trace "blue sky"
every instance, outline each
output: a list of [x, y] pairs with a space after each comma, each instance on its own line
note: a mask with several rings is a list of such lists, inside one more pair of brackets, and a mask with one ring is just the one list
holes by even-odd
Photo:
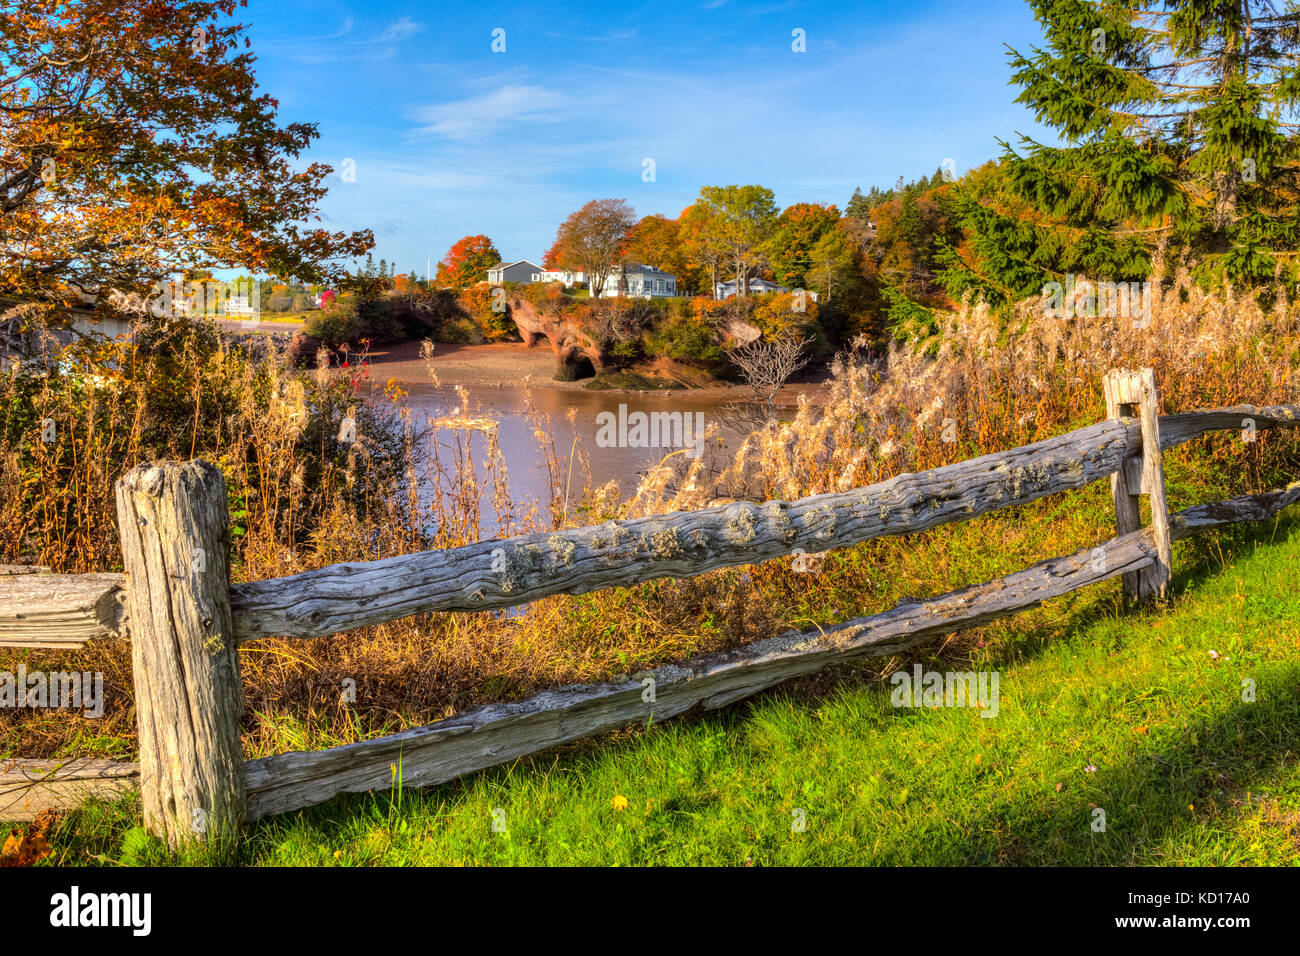
[[[238, 18], [249, 26], [260, 87], [280, 100], [280, 120], [318, 122], [321, 135], [305, 158], [336, 166], [322, 210], [329, 228], [375, 230], [375, 257], [395, 261], [400, 272], [423, 267], [465, 234], [486, 233], [506, 259], [539, 259], [564, 217], [591, 198], [624, 197], [641, 214], [681, 212], [706, 184], [759, 183], [773, 190], [779, 203], [832, 202], [843, 208], [853, 190], [931, 173], [950, 157], [960, 173], [998, 154], [997, 140], [1023, 132], [1051, 139], [1014, 100], [1004, 44], [1025, 50], [1042, 37], [1024, 0], [961, 3], [799, 2], [740, 3], [729, 0], [619, 5], [578, 2], [511, 4], [251, 0]], [[504, 30], [505, 52], [492, 51], [493, 30]], [[803, 30], [807, 52], [794, 52], [794, 30]], [[646, 159], [654, 160], [654, 182], [642, 179]], [[355, 163], [355, 182], [342, 180], [348, 159]]]

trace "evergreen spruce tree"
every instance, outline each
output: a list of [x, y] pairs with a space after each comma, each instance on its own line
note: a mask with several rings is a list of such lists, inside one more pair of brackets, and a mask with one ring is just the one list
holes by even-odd
[[871, 207], [860, 188], [856, 188], [846, 207], [845, 215], [847, 218], [862, 219], [869, 219], [869, 215]]
[[1296, 280], [1298, 219], [1295, 109], [1300, 93], [1300, 11], [1295, 3], [1261, 0], [1029, 0], [1047, 41], [1028, 55], [1010, 51], [1014, 82], [1039, 121], [1056, 129], [1063, 145], [1046, 145], [1022, 136], [1019, 151], [1006, 144], [995, 189], [961, 189], [960, 214], [971, 241], [962, 256], [950, 247], [940, 251], [950, 295], [975, 286], [997, 301], [1036, 294], [1044, 281], [1071, 273], [1116, 281], [1146, 279], [1155, 243], [1166, 240], [1172, 259], [1185, 251], [1200, 282], [1260, 286], [1279, 273]]

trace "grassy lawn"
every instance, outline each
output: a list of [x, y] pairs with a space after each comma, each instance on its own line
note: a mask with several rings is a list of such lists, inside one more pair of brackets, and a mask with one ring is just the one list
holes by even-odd
[[[233, 858], [170, 857], [140, 829], [134, 803], [84, 808], [63, 820], [50, 863], [223, 862], [282, 865], [605, 864], [1076, 864], [1293, 865], [1300, 860], [1300, 631], [1300, 520], [1257, 527], [1203, 562], [1178, 561], [1180, 598], [1171, 610], [1120, 613], [1113, 581], [1065, 616], [1037, 612], [1014, 618], [1002, 638], [953, 661], [926, 649], [911, 659], [932, 670], [996, 670], [1000, 679], [998, 716], [984, 719], [970, 708], [893, 708], [889, 684], [857, 674], [781, 690], [706, 717], [639, 728], [428, 790], [359, 795], [258, 823]], [[1094, 831], [1094, 806], [1105, 810], [1105, 832]], [[1243, 679], [1254, 680], [1255, 701], [1243, 701]]]

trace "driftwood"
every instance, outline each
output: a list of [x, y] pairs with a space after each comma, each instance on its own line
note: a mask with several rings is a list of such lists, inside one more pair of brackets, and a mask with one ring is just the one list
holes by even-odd
[[88, 640], [119, 636], [123, 629], [125, 613], [122, 602], [124, 577], [120, 574], [57, 575], [29, 569], [0, 573], [0, 647], [76, 647]]
[[174, 846], [190, 841], [223, 842], [239, 833], [244, 818], [243, 758], [239, 722], [244, 707], [238, 649], [233, 639], [229, 599], [229, 522], [225, 483], [219, 470], [205, 462], [142, 464], [122, 477], [115, 488], [125, 570], [129, 576], [128, 605], [132, 631], [132, 660], [145, 824]]
[[54, 760], [32, 760], [0, 758], [0, 821], [29, 821], [45, 809], [70, 810], [89, 799], [116, 800], [139, 787], [139, 766], [134, 763], [88, 759]]
[[[571, 741], [643, 721], [668, 719], [701, 704], [706, 710], [728, 704], [780, 683], [853, 658], [893, 655], [927, 639], [984, 624], [1113, 576], [1143, 570], [1158, 560], [1159, 549], [1152, 529], [1143, 529], [1066, 557], [1055, 558], [997, 580], [813, 632], [793, 632], [679, 665], [667, 665], [625, 681], [557, 689], [517, 703], [490, 705], [437, 723], [372, 740], [316, 752], [291, 752], [248, 762], [249, 819], [315, 805], [342, 793], [389, 789], [399, 781], [404, 788], [433, 785]], [[1214, 527], [1266, 518], [1300, 499], [1300, 481], [1285, 490], [1202, 506], [1171, 516], [1171, 534], [1176, 539]]]

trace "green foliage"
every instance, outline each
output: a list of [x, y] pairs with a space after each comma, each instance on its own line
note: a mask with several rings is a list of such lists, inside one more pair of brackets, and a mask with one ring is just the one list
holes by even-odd
[[435, 336], [436, 341], [451, 344], [463, 344], [470, 345], [483, 344], [486, 340], [482, 328], [472, 318], [455, 318], [447, 321], [440, 326]]
[[724, 357], [715, 329], [699, 320], [674, 311], [656, 328], [645, 336], [645, 350], [652, 356], [669, 358], [677, 361], [692, 362], [719, 363]]
[[788, 288], [809, 288], [810, 282], [809, 275], [820, 263], [814, 251], [823, 239], [836, 231], [839, 215], [836, 207], [805, 203], [800, 203], [788, 207], [781, 212], [768, 243], [768, 258], [777, 282]]
[[886, 304], [887, 325], [895, 336], [902, 339], [922, 339], [930, 337], [938, 331], [938, 324], [933, 312], [913, 301], [895, 287], [887, 285], [882, 288], [882, 295]]
[[1291, 260], [1298, 239], [1297, 188], [1300, 182], [1296, 141], [1286, 123], [1300, 93], [1300, 38], [1293, 15], [1277, 16], [1271, 5], [1257, 0], [1228, 4], [1195, 2], [1140, 14], [1128, 3], [1104, 5], [1067, 0], [1030, 0], [1047, 40], [1030, 55], [1012, 51], [1013, 82], [1022, 89], [1017, 101], [1029, 107], [1039, 121], [1057, 129], [1066, 143], [1054, 148], [1023, 137], [1017, 150], [1005, 144], [999, 167], [999, 188], [978, 198], [967, 196], [960, 202], [960, 220], [971, 240], [958, 261], [948, 254], [942, 279], [950, 294], [977, 288], [992, 302], [1031, 294], [1046, 281], [1073, 273], [1096, 279], [1131, 281], [1148, 277], [1158, 242], [1164, 241], [1167, 263], [1187, 256], [1200, 283], [1211, 288], [1226, 281], [1255, 288], [1272, 282], [1278, 263]]
[[[1000, 672], [998, 716], [986, 720], [972, 707], [899, 708], [888, 680], [867, 668], [839, 674], [830, 693], [776, 692], [724, 712], [661, 723], [433, 788], [348, 796], [308, 810], [258, 821], [232, 860], [173, 854], [138, 830], [139, 801], [84, 806], [56, 833], [55, 852], [65, 863], [210, 863], [295, 866], [496, 865], [1287, 865], [1295, 862], [1293, 732], [1297, 719], [1293, 630], [1286, 625], [1300, 617], [1300, 596], [1285, 586], [1300, 555], [1300, 529], [1286, 522], [1251, 535], [1206, 542], [1199, 554], [1225, 550], [1228, 566], [1199, 559], [1175, 581], [1181, 597], [1172, 609], [1126, 613], [1111, 582], [982, 631], [980, 646], [917, 651], [900, 662], [903, 669]], [[857, 549], [829, 559], [814, 597], [818, 605], [854, 604], [862, 590], [858, 569], [869, 574], [883, 607], [906, 595], [893, 573], [864, 560]], [[975, 579], [1017, 570], [1023, 555], [1001, 555], [994, 522], [947, 530], [952, 554], [984, 557]], [[1093, 806], [1108, 808], [1105, 840], [1090, 830]], [[1242, 702], [1242, 677], [1257, 681], [1257, 700]], [[804, 831], [792, 825], [803, 809]], [[489, 826], [500, 817], [507, 832]]]

